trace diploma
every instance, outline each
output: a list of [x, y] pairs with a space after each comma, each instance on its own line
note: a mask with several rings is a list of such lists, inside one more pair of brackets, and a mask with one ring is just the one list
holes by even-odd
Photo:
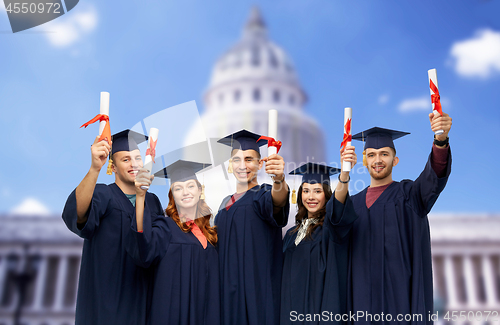
[[[271, 109], [268, 114], [269, 118], [268, 127], [268, 137], [275, 139], [277, 138], [278, 118], [278, 111], [273, 109]], [[268, 157], [273, 154], [277, 154], [277, 147], [273, 146], [268, 146]]]
[[[351, 146], [352, 135], [351, 132], [352, 112], [352, 108], [348, 107], [347, 106], [344, 110], [344, 132], [343, 139], [341, 143], [341, 148], [343, 147], [345, 151], [346, 146]], [[350, 172], [351, 170], [351, 162], [349, 162], [343, 161], [342, 167], [342, 171], [345, 171]]]
[[[110, 96], [109, 92], [101, 92], [100, 95], [100, 115], [104, 115], [109, 117], [109, 102]], [[107, 121], [101, 120], [99, 126], [99, 136], [101, 136], [103, 132], [106, 125]], [[107, 139], [110, 140], [112, 139]]]
[[[144, 166], [149, 172], [150, 175], [155, 158], [155, 153], [156, 145], [158, 137], [159, 130], [156, 128], [150, 128], [149, 135], [148, 150], [147, 148], [145, 159]], [[141, 186], [142, 189], [145, 190], [149, 189], [149, 186]]]
[[86, 128], [89, 125], [99, 121], [99, 141], [106, 140], [109, 144], [111, 141], [111, 133], [109, 123], [109, 92], [101, 92], [100, 103], [100, 114], [97, 115], [92, 119], [81, 126]]
[[[432, 108], [434, 115], [438, 114], [442, 116], [442, 110], [440, 100], [440, 96], [438, 88], [437, 74], [436, 69], [432, 69], [428, 70], [428, 76], [430, 88], [431, 100], [432, 104]], [[437, 130], [436, 132], [435, 130], [435, 135], [439, 135], [443, 133], [445, 131], [441, 130]]]

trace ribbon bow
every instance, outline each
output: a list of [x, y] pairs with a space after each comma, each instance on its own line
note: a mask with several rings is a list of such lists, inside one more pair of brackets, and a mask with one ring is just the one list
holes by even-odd
[[278, 140], [273, 139], [275, 138], [265, 136], [261, 136], [256, 142], [258, 142], [262, 139], [267, 140], [268, 142], [268, 147], [270, 147], [272, 146], [277, 148], [277, 153], [278, 153], [282, 145], [282, 142]]
[[111, 134], [109, 122], [109, 116], [108, 116], [104, 114], [98, 114], [92, 119], [81, 126], [86, 128], [89, 125], [94, 123], [98, 121], [105, 121], [106, 123], [102, 133], [99, 139], [99, 141], [104, 140], [106, 140], [109, 144], [111, 140]]
[[343, 137], [343, 139], [340, 146], [344, 151], [348, 142], [352, 141], [351, 128], [351, 119], [348, 119], [345, 126], [345, 131]]
[[434, 105], [434, 110], [436, 110], [441, 116], [443, 115], [442, 108], [440, 101], [440, 96], [439, 91], [437, 87], [432, 81], [430, 78], [430, 89], [435, 93], [431, 95], [431, 102], [436, 105]]
[[152, 141], [151, 139], [150, 146], [151, 147], [146, 150], [146, 155], [150, 155], [152, 158], [154, 164], [155, 162], [155, 157], [156, 151], [155, 151], [157, 140], [156, 141]]

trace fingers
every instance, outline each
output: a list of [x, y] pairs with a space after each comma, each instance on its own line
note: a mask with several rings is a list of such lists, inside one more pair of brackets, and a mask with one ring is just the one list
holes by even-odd
[[431, 127], [432, 131], [443, 130], [446, 132], [450, 130], [451, 128], [452, 123], [452, 119], [448, 114], [444, 113], [443, 116], [437, 115], [431, 119]]
[[277, 154], [273, 154], [272, 156], [266, 157], [262, 160], [266, 162], [265, 168], [265, 172], [269, 174], [279, 175], [283, 174], [285, 164], [283, 158]]

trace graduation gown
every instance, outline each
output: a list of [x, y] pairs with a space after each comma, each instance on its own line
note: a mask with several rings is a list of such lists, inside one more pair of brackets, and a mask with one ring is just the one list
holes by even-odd
[[[451, 154], [448, 150], [446, 175], [439, 179], [431, 166], [431, 155], [423, 171], [415, 181], [407, 180], [391, 183], [368, 210], [366, 203], [366, 189], [352, 197], [355, 210], [359, 217], [353, 225], [350, 258], [350, 283], [352, 295], [349, 299], [351, 309], [355, 313], [359, 311], [374, 316], [384, 313], [386, 321], [376, 324], [433, 324], [429, 319], [429, 312], [433, 312], [433, 291], [431, 250], [429, 225], [427, 216], [447, 182], [451, 169]], [[397, 314], [412, 315], [413, 321], [397, 321]], [[363, 317], [357, 320], [356, 324], [370, 324], [370, 318]], [[387, 314], [391, 314], [392, 322], [389, 323]]]
[[250, 324], [254, 325], [279, 324], [281, 274], [282, 276], [282, 237], [281, 228], [288, 223], [289, 203], [276, 214], [273, 214], [273, 205], [271, 193], [272, 185], [264, 184], [249, 190], [226, 211], [225, 207], [231, 196], [224, 199], [215, 220], [218, 231], [218, 244], [220, 267], [221, 305], [221, 324], [228, 325], [243, 325]]
[[326, 206], [326, 213], [323, 225], [316, 228], [312, 234], [312, 238], [305, 237], [296, 247], [295, 240], [298, 234], [294, 231], [298, 226], [289, 229], [283, 240], [284, 257], [281, 296], [281, 311], [280, 324], [339, 324], [343, 322], [335, 322], [335, 315], [347, 313], [346, 296], [347, 292], [348, 250], [349, 241], [348, 234], [354, 221], [357, 217], [351, 200], [348, 194], [345, 204], [340, 203], [333, 194]]
[[150, 315], [146, 324], [185, 325], [220, 325], [219, 273], [218, 255], [215, 247], [208, 240], [206, 250], [192, 232], [184, 233], [170, 217], [161, 216], [150, 221], [151, 211], [146, 203], [144, 214], [144, 225], [142, 234], [136, 231], [136, 221], [132, 222], [127, 239], [130, 250], [136, 262], [146, 268], [151, 266], [154, 270]]
[[[62, 217], [68, 228], [73, 232], [84, 239], [77, 298], [76, 315], [75, 324], [103, 325], [114, 324], [144, 324], [146, 320], [148, 287], [151, 276], [149, 271], [136, 265], [126, 249], [124, 238], [130, 227], [131, 219], [135, 212], [135, 208], [126, 196], [115, 183], [110, 185], [96, 184], [88, 214], [88, 220], [82, 228], [78, 227], [77, 223], [76, 200], [75, 191], [70, 194], [65, 205]], [[154, 194], [147, 193], [146, 200], [151, 208], [161, 213], [162, 209], [160, 202]]]

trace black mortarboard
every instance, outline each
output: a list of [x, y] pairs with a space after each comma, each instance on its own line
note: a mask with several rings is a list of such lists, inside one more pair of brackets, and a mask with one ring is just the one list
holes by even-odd
[[334, 175], [341, 172], [341, 170], [337, 168], [331, 167], [324, 165], [310, 162], [305, 164], [290, 172], [289, 175], [302, 175], [302, 183], [307, 183], [311, 184], [318, 183], [325, 183], [330, 184], [330, 176]]
[[233, 148], [234, 149], [248, 150], [251, 149], [260, 152], [259, 149], [260, 146], [267, 144], [267, 140], [263, 139], [257, 142], [257, 141], [261, 136], [243, 129], [237, 132], [220, 139], [218, 142], [224, 144]]
[[378, 127], [374, 127], [356, 134], [352, 136], [352, 139], [363, 141], [364, 139], [365, 143], [364, 150], [368, 148], [379, 149], [385, 147], [389, 147], [395, 149], [393, 141], [394, 140], [404, 136], [410, 134], [409, 132], [405, 132], [388, 129]]
[[143, 143], [141, 142], [147, 141], [148, 137], [145, 135], [127, 129], [112, 135], [112, 154], [121, 151], [132, 151], [138, 148], [138, 144]]
[[168, 178], [170, 179], [170, 184], [173, 184], [175, 182], [181, 181], [183, 182], [192, 179], [197, 179], [195, 173], [196, 173], [205, 168], [212, 165], [208, 163], [201, 163], [190, 161], [178, 160], [173, 163], [159, 171], [155, 173], [155, 177]]

